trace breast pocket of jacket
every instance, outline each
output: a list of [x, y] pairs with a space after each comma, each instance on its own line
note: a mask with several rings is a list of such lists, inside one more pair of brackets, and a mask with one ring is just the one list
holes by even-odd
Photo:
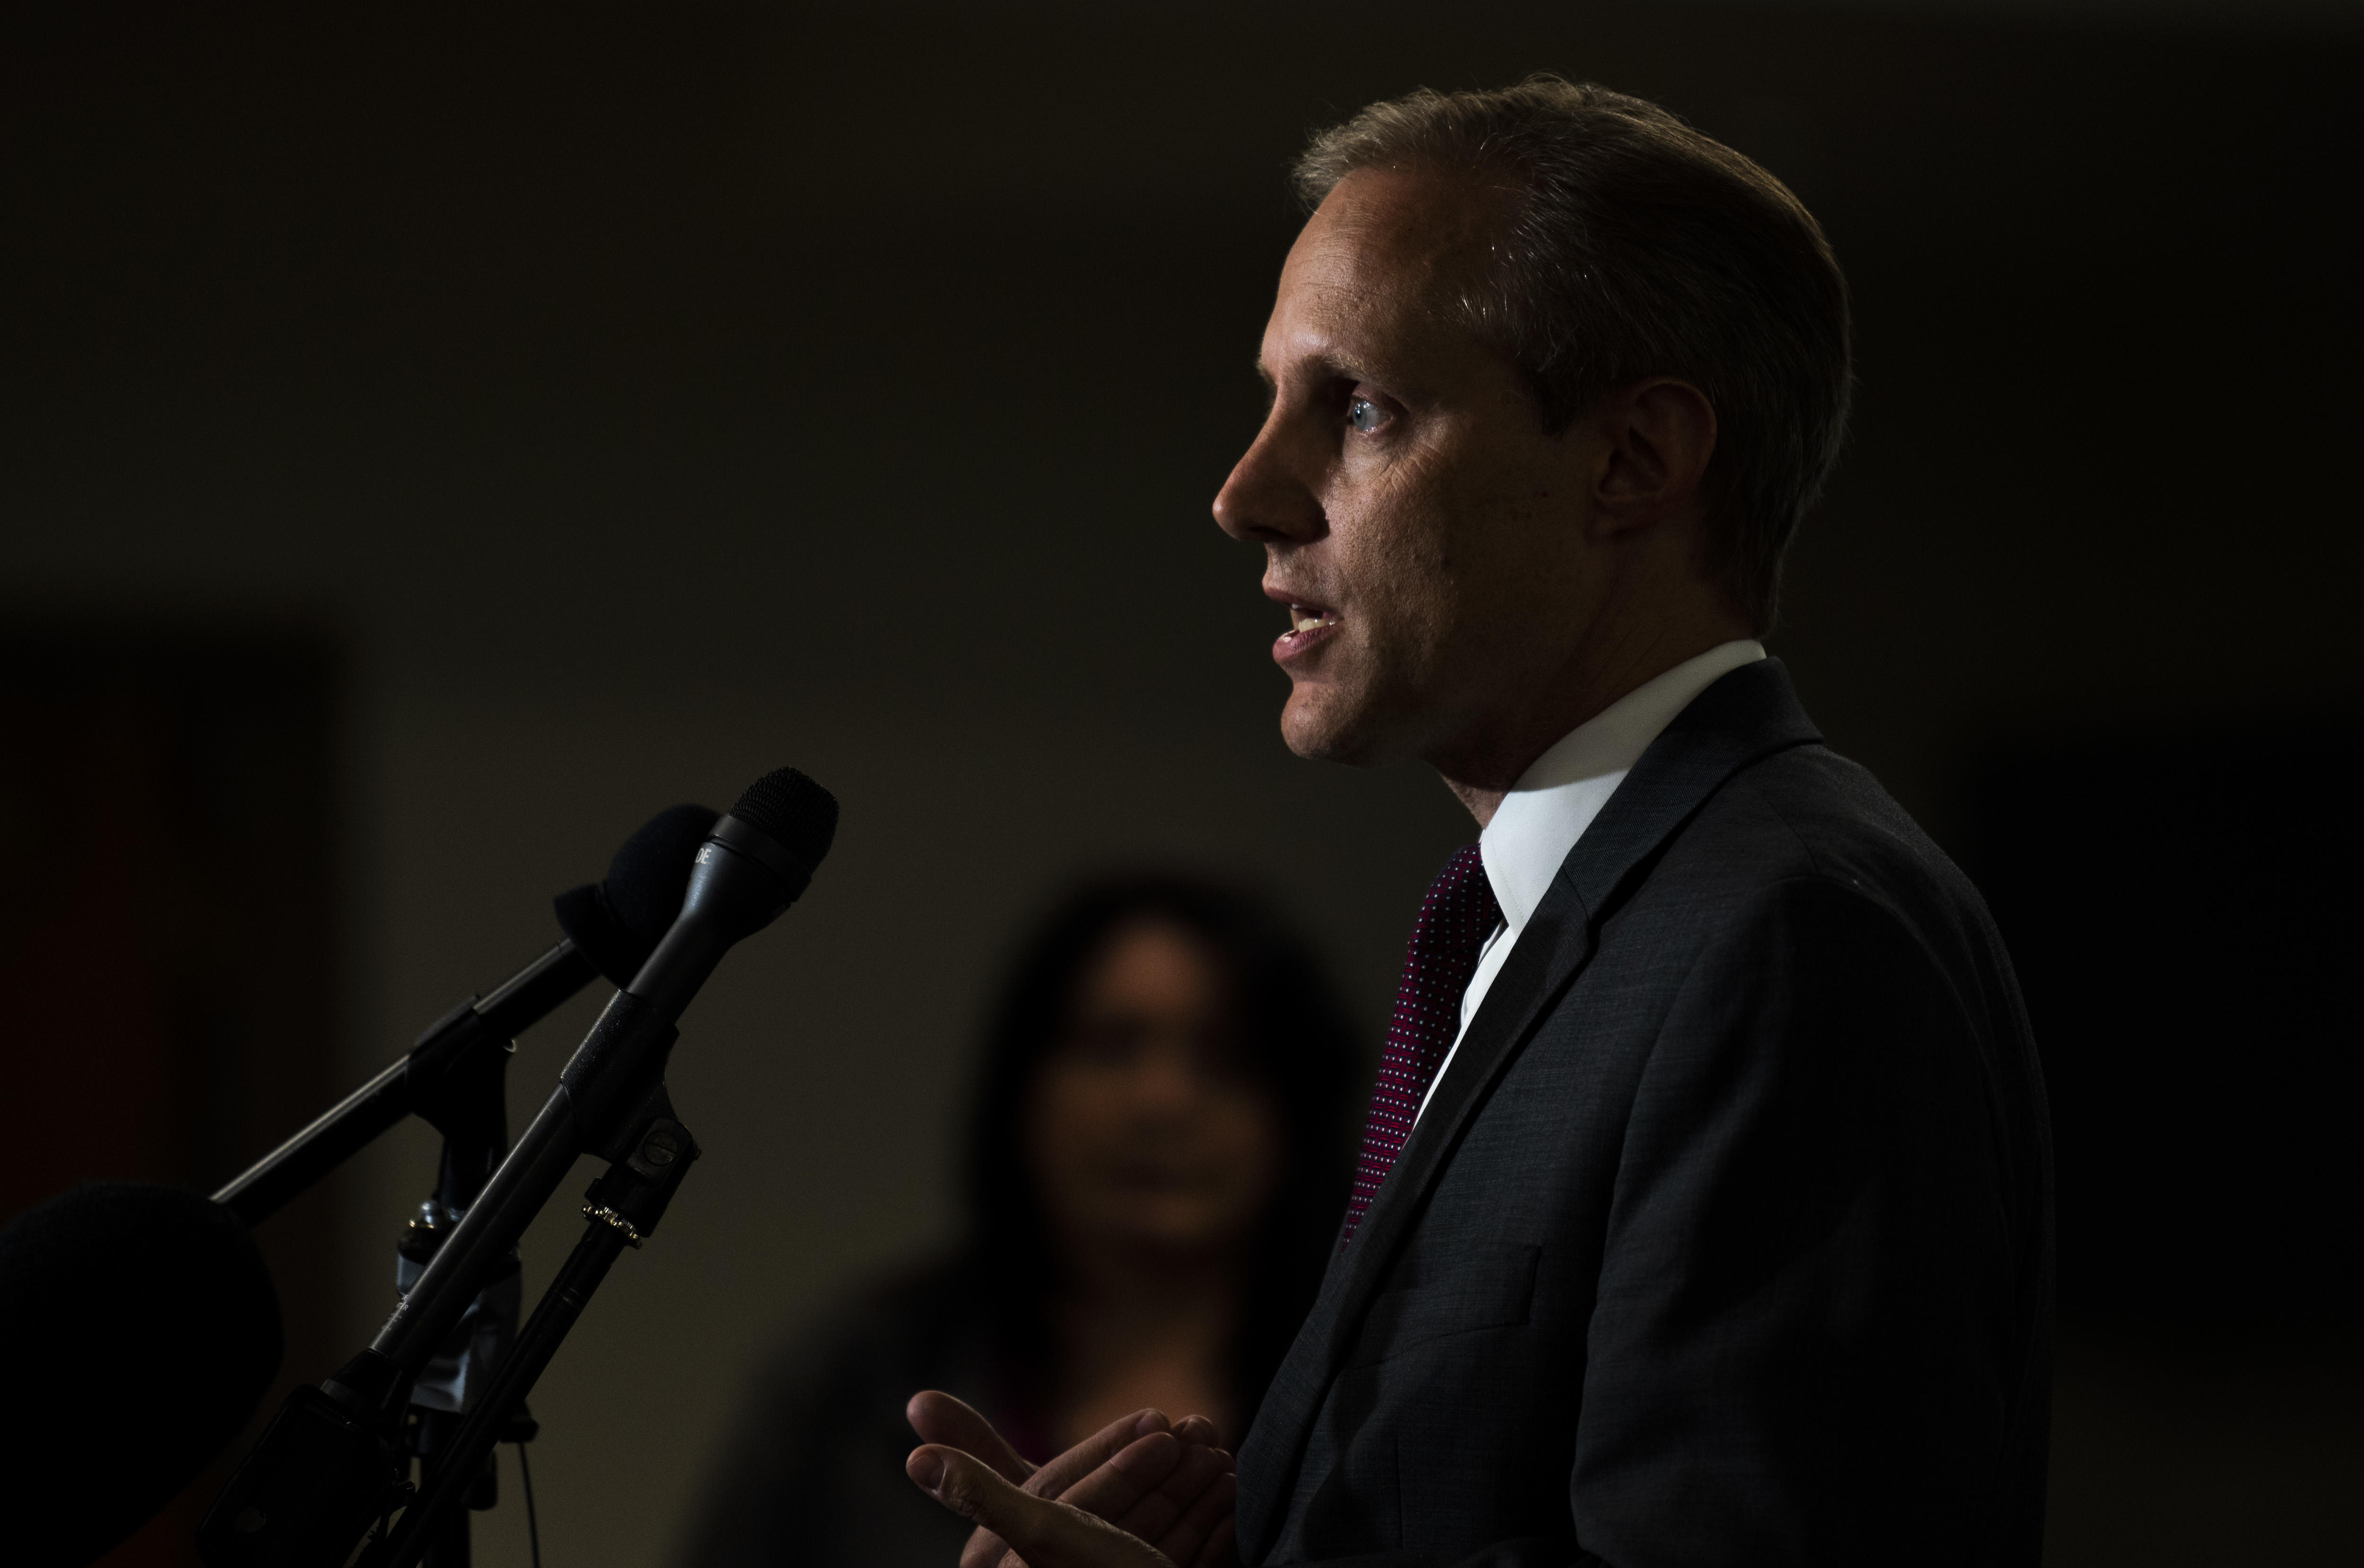
[[1528, 1321], [1541, 1249], [1535, 1246], [1490, 1244], [1455, 1247], [1424, 1254], [1411, 1272], [1411, 1277], [1382, 1292], [1374, 1298], [1348, 1364], [1366, 1364], [1390, 1359], [1418, 1346], [1481, 1330], [1524, 1324]]

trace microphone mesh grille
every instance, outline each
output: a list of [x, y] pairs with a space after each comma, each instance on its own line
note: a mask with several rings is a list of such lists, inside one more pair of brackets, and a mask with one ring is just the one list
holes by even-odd
[[796, 768], [781, 768], [766, 774], [747, 788], [730, 814], [765, 833], [797, 861], [808, 876], [831, 849], [839, 814], [838, 803], [831, 794]]

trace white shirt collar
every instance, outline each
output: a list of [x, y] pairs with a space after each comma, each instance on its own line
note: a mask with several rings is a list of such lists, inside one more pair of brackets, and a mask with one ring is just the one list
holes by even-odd
[[1504, 798], [1480, 838], [1485, 870], [1502, 910], [1507, 936], [1515, 939], [1539, 906], [1565, 859], [1636, 762], [1676, 716], [1712, 683], [1735, 668], [1767, 657], [1762, 644], [1753, 639], [1724, 642], [1666, 671], [1622, 696], [1556, 743], [1533, 763]]

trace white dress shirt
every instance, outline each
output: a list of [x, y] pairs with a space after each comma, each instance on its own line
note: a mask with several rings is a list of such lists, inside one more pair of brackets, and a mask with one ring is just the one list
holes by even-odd
[[1623, 696], [1556, 742], [1531, 765], [1509, 792], [1479, 838], [1485, 872], [1504, 916], [1489, 940], [1461, 1000], [1460, 1031], [1422, 1101], [1422, 1113], [1449, 1068], [1467, 1027], [1567, 855], [1650, 744], [1695, 697], [1723, 674], [1767, 656], [1760, 641], [1741, 639], [1723, 643], [1670, 668]]

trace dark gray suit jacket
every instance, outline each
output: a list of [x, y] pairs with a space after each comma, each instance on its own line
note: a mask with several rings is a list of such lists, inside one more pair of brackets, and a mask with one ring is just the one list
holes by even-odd
[[2040, 1553], [2050, 1373], [2051, 1154], [2040, 1073], [2011, 965], [1976, 890], [1865, 771], [1823, 747], [1779, 662], [1761, 662], [1718, 680], [1651, 747], [1575, 848], [1500, 973], [1356, 1237], [1340, 1254], [1239, 1455], [1242, 1561], [1673, 1565], [2035, 1563]]

